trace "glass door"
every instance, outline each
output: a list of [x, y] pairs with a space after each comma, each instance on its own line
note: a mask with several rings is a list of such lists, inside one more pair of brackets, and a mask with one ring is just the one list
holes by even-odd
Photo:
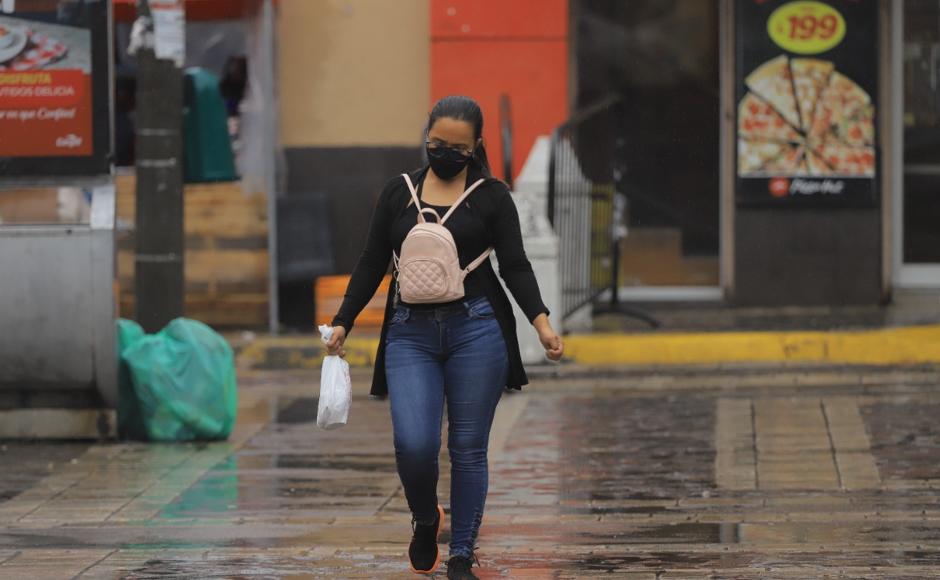
[[573, 3], [576, 25], [575, 46], [576, 94], [574, 100], [579, 109], [613, 96], [620, 99], [622, 112], [617, 190], [627, 198], [624, 219], [627, 234], [619, 248], [620, 294], [625, 300], [720, 299], [720, 217], [719, 172], [720, 163], [719, 0], [633, 0], [625, 3], [606, 0], [578, 0]]
[[906, 0], [894, 3], [895, 72], [899, 77], [894, 84], [896, 108], [895, 134], [898, 150], [895, 159], [902, 170], [893, 184], [898, 203], [895, 213], [895, 263], [899, 265], [895, 282], [902, 287], [940, 287], [940, 0]]

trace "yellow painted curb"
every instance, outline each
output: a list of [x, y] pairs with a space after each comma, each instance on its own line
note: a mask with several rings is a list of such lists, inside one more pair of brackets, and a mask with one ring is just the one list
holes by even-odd
[[[940, 325], [861, 331], [789, 332], [752, 332], [625, 334], [586, 334], [565, 336], [565, 358], [581, 365], [678, 365], [765, 362], [789, 362], [880, 365], [940, 363]], [[238, 355], [239, 361], [255, 368], [319, 368], [325, 353], [319, 338], [303, 337], [262, 337], [243, 346]], [[378, 344], [378, 337], [350, 337], [346, 344], [347, 360], [353, 367], [372, 367]]]
[[[277, 368], [291, 368], [300, 369], [304, 368], [319, 369], [326, 352], [319, 337], [302, 336], [280, 337], [263, 336], [246, 344], [240, 348], [237, 357], [240, 363], [245, 363], [253, 367], [271, 366]], [[379, 342], [378, 338], [367, 338], [351, 337], [345, 342], [346, 359], [352, 367], [372, 367]]]
[[940, 362], [940, 325], [862, 331], [792, 332], [744, 332], [677, 334], [609, 334], [571, 335], [565, 338], [566, 357], [584, 365], [613, 365], [618, 364], [657, 365], [710, 364], [740, 362], [806, 362], [885, 365]]

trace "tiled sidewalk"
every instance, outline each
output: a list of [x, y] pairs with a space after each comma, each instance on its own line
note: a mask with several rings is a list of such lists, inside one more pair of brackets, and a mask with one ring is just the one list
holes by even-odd
[[[491, 439], [491, 482], [479, 553], [482, 578], [573, 578], [597, 576], [624, 578], [931, 578], [940, 565], [940, 373], [937, 368], [778, 370], [692, 372], [544, 381], [503, 397]], [[316, 429], [315, 374], [243, 373], [238, 428], [229, 442], [208, 444], [154, 445], [127, 443], [92, 445], [75, 459], [56, 463], [45, 477], [27, 482], [27, 489], [0, 503], [0, 578], [387, 578], [410, 578], [405, 557], [411, 522], [395, 472], [387, 402], [356, 397], [349, 426], [329, 433]], [[14, 489], [18, 461], [0, 455], [0, 489]], [[441, 501], [447, 507], [449, 462], [442, 449]], [[37, 456], [55, 448], [37, 445]]]

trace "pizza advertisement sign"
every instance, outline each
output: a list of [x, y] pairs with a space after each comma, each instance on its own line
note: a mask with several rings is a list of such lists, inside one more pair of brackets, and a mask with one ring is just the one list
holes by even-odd
[[736, 199], [740, 205], [830, 205], [873, 206], [878, 196], [876, 116], [878, 75], [878, 0], [738, 0], [736, 7]]
[[89, 175], [109, 173], [110, 168], [110, 123], [109, 0], [68, 0], [56, 2], [41, 0], [14, 0], [4, 2], [0, 10], [0, 177], [9, 176]]

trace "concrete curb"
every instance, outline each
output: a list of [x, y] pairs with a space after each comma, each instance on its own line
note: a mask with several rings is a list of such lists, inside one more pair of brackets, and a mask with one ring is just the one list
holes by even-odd
[[[586, 334], [565, 336], [566, 350], [565, 363], [588, 367], [629, 366], [657, 367], [762, 363], [787, 363], [888, 366], [940, 363], [940, 325], [931, 325], [858, 331], [794, 332], [743, 332], [652, 334]], [[320, 368], [325, 352], [322, 342], [315, 336], [287, 337], [260, 336], [244, 342], [233, 341], [240, 367], [261, 370]], [[378, 337], [350, 337], [346, 344], [347, 360], [351, 366], [368, 368], [373, 365]]]
[[115, 409], [24, 408], [0, 411], [0, 440], [33, 439], [57, 439], [102, 440], [115, 439], [117, 435], [117, 413]]

